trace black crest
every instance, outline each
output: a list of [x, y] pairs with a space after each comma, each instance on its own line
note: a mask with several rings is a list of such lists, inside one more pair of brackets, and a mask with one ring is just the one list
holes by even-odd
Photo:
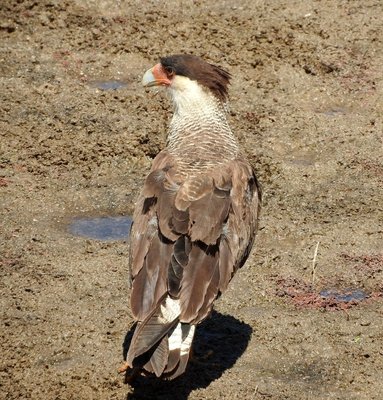
[[196, 81], [210, 90], [221, 100], [225, 101], [228, 95], [228, 87], [231, 76], [228, 72], [219, 67], [209, 63], [194, 55], [172, 55], [167, 57], [162, 57], [160, 60], [161, 64], [168, 73], [184, 76]]

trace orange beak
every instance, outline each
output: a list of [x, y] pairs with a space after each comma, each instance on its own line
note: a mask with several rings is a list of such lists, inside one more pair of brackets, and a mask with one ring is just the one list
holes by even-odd
[[147, 71], [145, 73], [142, 79], [142, 83], [144, 87], [161, 86], [168, 86], [172, 83], [171, 82], [167, 76], [161, 64], [159, 63]]

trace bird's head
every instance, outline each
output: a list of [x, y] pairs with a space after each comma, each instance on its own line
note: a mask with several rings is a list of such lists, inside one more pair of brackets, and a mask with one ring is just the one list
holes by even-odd
[[175, 92], [192, 92], [196, 85], [201, 86], [206, 90], [210, 92], [223, 103], [226, 102], [228, 94], [228, 87], [231, 75], [221, 68], [211, 64], [194, 55], [174, 55], [161, 58], [160, 62], [146, 72], [143, 77], [142, 83], [145, 87], [158, 86], [164, 86]]

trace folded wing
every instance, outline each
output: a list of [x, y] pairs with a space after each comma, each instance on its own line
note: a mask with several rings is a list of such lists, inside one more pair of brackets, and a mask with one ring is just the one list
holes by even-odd
[[[181, 172], [176, 160], [164, 150], [155, 159], [151, 172], [147, 178], [136, 209], [131, 236], [131, 275], [132, 283], [131, 306], [133, 314], [139, 324], [129, 350], [128, 360], [133, 365], [135, 359], [146, 352], [150, 353], [149, 361], [145, 359], [146, 370], [159, 376], [166, 372], [173, 378], [169, 365], [174, 366], [173, 374], [186, 366], [185, 356], [182, 362], [173, 355], [189, 354], [185, 349], [185, 334], [181, 335], [181, 326], [198, 324], [210, 313], [214, 301], [227, 287], [236, 270], [243, 265], [250, 252], [256, 232], [260, 203], [260, 189], [252, 169], [245, 160], [239, 158], [208, 168], [196, 174]], [[179, 346], [174, 344], [179, 336]]]

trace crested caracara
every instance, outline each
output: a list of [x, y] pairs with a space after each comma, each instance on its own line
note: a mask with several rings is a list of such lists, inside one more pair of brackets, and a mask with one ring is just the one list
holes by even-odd
[[226, 116], [226, 105], [230, 76], [228, 72], [193, 55], [175, 55], [161, 58], [159, 63], [145, 73], [142, 82], [145, 87], [164, 86], [174, 105], [174, 114], [169, 127], [166, 147], [155, 157], [152, 167], [139, 196], [134, 213], [130, 242], [131, 310], [137, 323], [127, 355], [126, 363], [121, 372], [127, 369], [143, 374], [153, 374], [164, 379], [172, 379], [185, 372], [196, 327], [211, 312], [214, 300], [225, 290], [234, 274], [245, 262], [249, 255], [257, 229], [261, 198], [260, 188], [253, 170], [241, 151], [240, 147], [228, 124]]

